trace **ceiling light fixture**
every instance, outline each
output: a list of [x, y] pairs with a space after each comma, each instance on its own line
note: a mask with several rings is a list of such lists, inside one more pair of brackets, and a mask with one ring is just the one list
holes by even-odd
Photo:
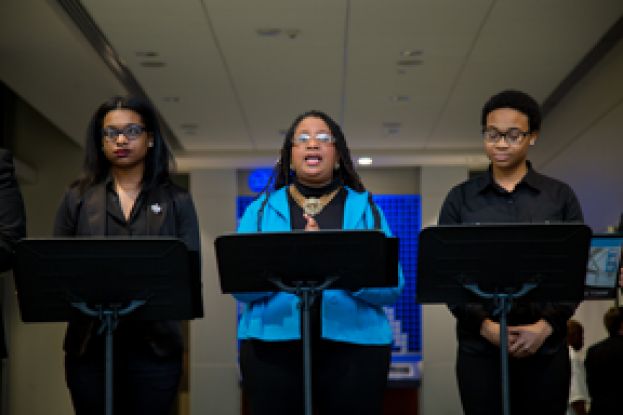
[[257, 32], [258, 36], [265, 37], [274, 37], [279, 35], [282, 33], [282, 29], [273, 27], [268, 27], [264, 28], [260, 28], [256, 29], [256, 34]]
[[363, 166], [367, 166], [372, 164], [373, 162], [372, 158], [370, 157], [359, 157], [358, 160], [358, 164]]
[[289, 29], [285, 29], [284, 32], [288, 37], [290, 39], [295, 39], [300, 34], [300, 30], [298, 29], [291, 28]]
[[402, 125], [400, 122], [383, 122], [382, 125], [383, 130], [385, 135], [395, 135], [399, 133]]
[[406, 57], [404, 58], [419, 56], [423, 54], [422, 50], [414, 49], [407, 49], [401, 51], [400, 54], [401, 57]]
[[398, 61], [397, 60], [397, 65], [401, 67], [412, 67], [420, 65], [424, 62], [423, 61], [418, 59], [402, 59]]
[[410, 101], [410, 97], [406, 95], [393, 95], [389, 97], [389, 99], [390, 101], [398, 103], [405, 103]]
[[166, 66], [166, 63], [162, 61], [142, 61], [144, 62], [140, 62], [140, 64], [142, 67], [149, 68], [160, 68]]
[[141, 51], [136, 51], [135, 54], [138, 57], [151, 58], [158, 57], [159, 55], [159, 53], [155, 51], [151, 50], [145, 50]]

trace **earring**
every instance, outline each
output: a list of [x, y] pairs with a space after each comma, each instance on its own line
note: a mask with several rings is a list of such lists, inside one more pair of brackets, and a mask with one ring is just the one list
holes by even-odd
[[340, 163], [338, 162], [336, 162], [334, 168], [334, 170], [339, 170], [340, 166]]
[[289, 169], [292, 170], [294, 170], [294, 167], [292, 163], [290, 163]]
[[151, 141], [148, 143], [148, 147], [153, 147], [154, 144], [153, 141]]

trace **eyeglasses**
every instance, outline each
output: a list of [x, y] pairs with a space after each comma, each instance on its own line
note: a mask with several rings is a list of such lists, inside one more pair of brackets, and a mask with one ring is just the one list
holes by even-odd
[[102, 132], [103, 137], [110, 141], [115, 141], [120, 134], [123, 134], [128, 140], [132, 141], [138, 139], [145, 131], [145, 127], [138, 124], [129, 124], [124, 127], [120, 129], [113, 127], [103, 127]]
[[[330, 144], [335, 142], [335, 138], [331, 134], [323, 132], [320, 132], [313, 137], [316, 141], [322, 144]], [[303, 145], [308, 143], [312, 138], [312, 135], [306, 133], [302, 133], [297, 136], [293, 137], [292, 141], [293, 145]]]
[[530, 132], [526, 132], [521, 130], [517, 128], [510, 128], [505, 132], [501, 132], [495, 128], [488, 128], [483, 130], [483, 137], [486, 143], [493, 144], [497, 143], [502, 137], [508, 145], [519, 145], [523, 140], [525, 136], [530, 135]]

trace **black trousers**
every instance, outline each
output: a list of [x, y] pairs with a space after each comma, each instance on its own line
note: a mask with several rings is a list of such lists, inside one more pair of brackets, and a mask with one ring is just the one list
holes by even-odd
[[[182, 361], [181, 353], [165, 357], [156, 356], [148, 344], [126, 346], [115, 344], [114, 355], [114, 376], [113, 389], [114, 411], [115, 415], [170, 415], [176, 398], [181, 375]], [[76, 415], [103, 415], [105, 411], [105, 350], [102, 342], [95, 347], [90, 347], [83, 356], [65, 355], [66, 380]]]
[[[521, 359], [509, 358], [509, 371], [510, 403], [511, 415], [564, 415], [567, 409], [570, 383], [570, 362], [567, 348], [563, 347], [553, 355], [536, 355]], [[502, 413], [501, 372], [499, 354], [488, 355], [474, 354], [459, 351], [457, 361], [456, 369], [460, 395], [465, 415], [498, 415]]]
[[[314, 338], [312, 342], [312, 391], [314, 408], [322, 415], [354, 414], [361, 415], [379, 415], [382, 411], [384, 392], [386, 388], [391, 354], [391, 346], [363, 346]], [[302, 342], [298, 341], [276, 342], [267, 342], [255, 340], [242, 340], [240, 352], [240, 363], [243, 381], [243, 387], [248, 397], [253, 415], [290, 415], [303, 414], [304, 410]]]

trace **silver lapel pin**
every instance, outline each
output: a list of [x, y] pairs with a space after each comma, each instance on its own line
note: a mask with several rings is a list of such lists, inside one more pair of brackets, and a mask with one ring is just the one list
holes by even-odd
[[155, 203], [150, 206], [151, 211], [155, 214], [160, 214], [162, 210], [161, 206], [157, 203]]

